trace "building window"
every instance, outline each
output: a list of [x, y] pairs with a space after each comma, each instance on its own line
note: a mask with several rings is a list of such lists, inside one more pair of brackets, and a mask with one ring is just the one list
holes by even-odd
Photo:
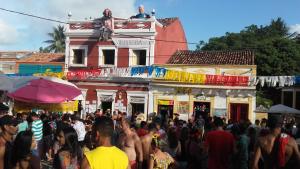
[[113, 46], [103, 46], [99, 47], [99, 66], [109, 67], [113, 66], [117, 66], [117, 55], [116, 57], [117, 49]]
[[84, 64], [84, 50], [82, 49], [73, 49], [74, 56], [73, 57], [73, 64]]
[[103, 54], [103, 61], [104, 65], [114, 65], [115, 63], [115, 50], [111, 49], [104, 49], [106, 50], [102, 50]]
[[73, 66], [87, 66], [87, 53], [88, 47], [86, 46], [71, 46], [70, 49], [70, 65]]
[[147, 64], [146, 60], [147, 56], [147, 50], [133, 50], [131, 51], [130, 60], [131, 60], [130, 62], [131, 64], [129, 65], [136, 66], [146, 66]]

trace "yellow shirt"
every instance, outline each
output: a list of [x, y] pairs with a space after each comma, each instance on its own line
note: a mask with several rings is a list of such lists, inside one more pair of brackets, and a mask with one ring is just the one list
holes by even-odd
[[122, 151], [116, 147], [115, 146], [111, 147], [105, 147], [101, 146], [103, 147], [99, 147], [91, 151], [87, 152], [85, 152], [85, 155], [89, 163], [91, 169], [127, 169], [129, 163], [127, 155]]

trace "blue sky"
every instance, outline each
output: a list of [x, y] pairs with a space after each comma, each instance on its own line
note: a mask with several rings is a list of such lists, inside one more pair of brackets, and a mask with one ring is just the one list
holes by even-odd
[[[128, 17], [136, 12], [136, 9], [139, 4], [143, 4], [148, 12], [155, 8], [157, 18], [170, 17], [178, 16], [184, 27], [188, 42], [197, 42], [201, 40], [207, 41], [210, 38], [224, 35], [227, 32], [238, 32], [245, 27], [252, 24], [261, 25], [265, 25], [270, 23], [271, 19], [275, 19], [279, 17], [283, 18], [292, 31], [298, 31], [300, 34], [300, 14], [299, 10], [300, 0], [288, 0], [284, 1], [280, 0], [209, 0], [9, 0], [0, 0], [0, 7], [61, 20], [66, 20], [67, 13], [71, 10], [73, 19], [83, 19], [90, 16], [95, 17], [99, 17], [104, 8], [110, 8], [115, 16]], [[52, 27], [56, 25], [55, 23], [27, 17], [0, 11], [0, 50], [37, 50], [41, 46], [47, 46], [42, 42], [47, 39], [47, 33], [51, 31]], [[194, 49], [196, 45], [189, 45], [190, 49]]]

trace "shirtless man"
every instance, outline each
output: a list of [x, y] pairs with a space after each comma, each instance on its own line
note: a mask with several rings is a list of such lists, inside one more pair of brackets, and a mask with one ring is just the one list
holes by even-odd
[[143, 165], [143, 169], [149, 168], [148, 167], [148, 162], [150, 157], [151, 151], [151, 145], [152, 139], [154, 134], [157, 133], [156, 125], [155, 123], [151, 123], [150, 125], [149, 123], [148, 129], [149, 133], [141, 138], [142, 145], [143, 149], [143, 160], [144, 158]]
[[11, 168], [11, 163], [12, 145], [13, 137], [17, 132], [17, 122], [12, 116], [8, 115], [4, 115], [4, 116], [0, 118], [0, 124], [2, 131], [2, 132], [0, 135], [0, 169], [7, 169]]
[[142, 145], [140, 139], [137, 134], [133, 131], [131, 129], [129, 123], [130, 122], [125, 119], [122, 119], [121, 125], [123, 132], [120, 137], [119, 140], [120, 147], [127, 155], [128, 156], [131, 167], [131, 169], [141, 169], [142, 165], [143, 159]]
[[268, 126], [270, 130], [270, 133], [266, 135], [259, 138], [255, 149], [254, 159], [252, 169], [259, 169], [258, 164], [261, 157], [263, 158], [264, 164], [265, 169], [279, 169], [287, 168], [289, 169], [298, 168], [300, 164], [300, 154], [295, 139], [281, 132], [282, 123], [282, 119], [278, 117], [274, 117], [270, 116], [268, 120]]

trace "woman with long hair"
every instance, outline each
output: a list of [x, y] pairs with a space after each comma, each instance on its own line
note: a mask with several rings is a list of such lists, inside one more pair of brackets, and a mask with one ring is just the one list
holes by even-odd
[[150, 153], [150, 158], [149, 165], [148, 169], [168, 169], [170, 165], [171, 164], [175, 162], [173, 158], [166, 152], [163, 152], [161, 151], [159, 141], [160, 141], [158, 135], [154, 135], [152, 139], [151, 145], [152, 153], [151, 155]]
[[53, 164], [53, 168], [56, 169], [79, 169], [80, 163], [82, 159], [83, 155], [82, 150], [78, 142], [78, 137], [76, 131], [71, 127], [67, 127], [65, 128], [64, 128], [59, 132], [57, 137], [58, 141], [59, 144], [61, 148], [59, 149], [54, 158]]
[[12, 154], [12, 163], [13, 169], [39, 169], [40, 167], [40, 159], [32, 154], [32, 150], [33, 150], [36, 148], [37, 144], [33, 136], [33, 133], [30, 131], [21, 131], [16, 137], [13, 145]]

